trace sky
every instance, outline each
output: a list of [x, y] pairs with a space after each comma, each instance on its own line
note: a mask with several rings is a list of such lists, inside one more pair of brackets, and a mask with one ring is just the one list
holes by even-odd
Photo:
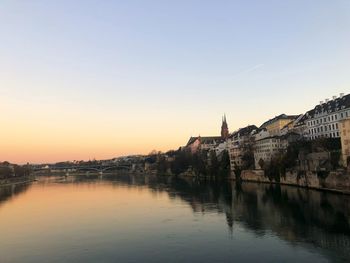
[[164, 151], [184, 145], [190, 136], [219, 135], [222, 115], [226, 114], [230, 131], [252, 124], [259, 125], [278, 114], [300, 114], [312, 108], [320, 101], [350, 91], [350, 0], [275, 0], [207, 1], [203, 0], [151, 1], [82, 1], [0, 0], [0, 161], [40, 163], [70, 160], [106, 159], [129, 154], [146, 154], [154, 149]]

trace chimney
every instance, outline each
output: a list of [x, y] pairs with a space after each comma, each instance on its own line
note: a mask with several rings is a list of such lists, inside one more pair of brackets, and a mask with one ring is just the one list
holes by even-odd
[[340, 97], [341, 99], [344, 95], [344, 93], [340, 93]]
[[325, 102], [328, 103], [329, 101], [328, 97], [327, 99], [326, 97]]
[[323, 103], [323, 101], [320, 101], [320, 105], [324, 104]]
[[333, 96], [332, 99], [334, 100], [338, 97], [335, 96]]

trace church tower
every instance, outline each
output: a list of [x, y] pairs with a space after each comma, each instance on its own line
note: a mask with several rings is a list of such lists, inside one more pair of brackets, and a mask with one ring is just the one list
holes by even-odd
[[229, 131], [226, 119], [226, 115], [224, 115], [222, 119], [221, 134], [222, 139], [226, 140], [227, 139], [229, 135]]

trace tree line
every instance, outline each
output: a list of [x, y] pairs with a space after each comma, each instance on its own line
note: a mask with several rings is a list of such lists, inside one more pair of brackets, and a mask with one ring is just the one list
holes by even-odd
[[163, 175], [167, 174], [180, 175], [178, 174], [189, 172], [196, 176], [200, 177], [204, 177], [223, 178], [229, 177], [230, 173], [230, 161], [228, 151], [223, 151], [218, 157], [215, 151], [199, 151], [195, 153], [191, 153], [189, 149], [181, 149], [174, 151], [169, 151], [164, 154], [160, 153], [153, 153], [148, 157], [147, 162], [155, 163], [157, 172], [158, 174]]
[[14, 177], [18, 177], [29, 176], [31, 172], [31, 169], [29, 165], [22, 165], [12, 164], [6, 161], [4, 162], [0, 162], [0, 179], [5, 179]]

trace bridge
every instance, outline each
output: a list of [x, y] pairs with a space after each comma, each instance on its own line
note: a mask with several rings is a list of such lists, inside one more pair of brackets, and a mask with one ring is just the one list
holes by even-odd
[[53, 171], [51, 170], [65, 172], [67, 175], [69, 172], [84, 171], [93, 171], [98, 172], [101, 176], [105, 171], [112, 170], [130, 170], [134, 169], [134, 165], [132, 164], [118, 164], [116, 165], [80, 165], [60, 166], [56, 166], [54, 165], [46, 167], [33, 167], [32, 170], [33, 172], [46, 171]]

